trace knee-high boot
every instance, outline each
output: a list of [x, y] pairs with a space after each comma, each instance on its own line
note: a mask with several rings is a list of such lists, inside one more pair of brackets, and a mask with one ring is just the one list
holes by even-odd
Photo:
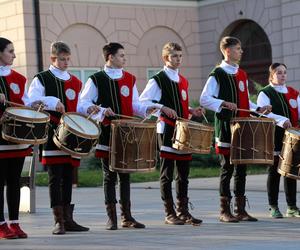
[[52, 229], [52, 234], [58, 235], [65, 234], [64, 220], [63, 217], [63, 207], [61, 206], [54, 206], [52, 209], [54, 217], [55, 222], [55, 226], [53, 230]]
[[230, 205], [231, 198], [229, 197], [220, 197], [220, 216], [219, 218], [221, 222], [231, 222], [235, 223], [240, 221], [235, 217], [233, 216], [231, 212]]
[[64, 226], [66, 231], [75, 231], [79, 232], [80, 231], [87, 231], [90, 229], [87, 227], [85, 227], [78, 224], [73, 220], [73, 218], [74, 204], [64, 205]]
[[116, 204], [114, 203], [109, 203], [107, 204], [106, 205], [106, 209], [108, 217], [108, 220], [106, 224], [106, 229], [109, 230], [118, 230], [117, 221]]
[[257, 219], [256, 218], [249, 215], [245, 209], [246, 201], [246, 197], [244, 196], [238, 196], [236, 197], [235, 198], [235, 207], [234, 211], [235, 213], [235, 217], [240, 221], [257, 221]]
[[141, 228], [145, 228], [145, 225], [137, 221], [132, 217], [131, 212], [131, 203], [130, 201], [126, 202], [121, 202], [120, 200], [121, 218], [121, 223], [122, 227], [126, 227]]
[[195, 218], [189, 213], [188, 202], [189, 204], [189, 199], [187, 198], [179, 198], [177, 202], [177, 217], [181, 220], [186, 224], [199, 225], [203, 222], [201, 221], [203, 220]]

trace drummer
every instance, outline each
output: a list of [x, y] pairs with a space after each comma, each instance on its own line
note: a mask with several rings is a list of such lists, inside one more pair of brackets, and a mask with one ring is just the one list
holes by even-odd
[[53, 42], [51, 46], [50, 56], [51, 64], [48, 70], [38, 73], [34, 78], [29, 88], [28, 95], [31, 101], [40, 102], [45, 105], [45, 110], [50, 113], [52, 127], [49, 129], [48, 142], [43, 145], [42, 158], [42, 164], [48, 168], [49, 183], [50, 204], [53, 211], [55, 226], [52, 233], [56, 235], [61, 234], [65, 234], [65, 231], [88, 231], [89, 228], [78, 225], [73, 219], [74, 204], [71, 204], [72, 196], [72, 179], [73, 167], [78, 167], [80, 163], [80, 159], [74, 158], [70, 155], [58, 149], [53, 140], [53, 132], [59, 123], [61, 115], [66, 112], [76, 112], [79, 93], [82, 85], [81, 81], [67, 71], [69, 64], [71, 55], [71, 51], [68, 45], [63, 42]]
[[[286, 85], [287, 73], [287, 68], [285, 64], [281, 63], [273, 63], [269, 68], [269, 85], [262, 89], [258, 96], [258, 105], [272, 105], [272, 112], [267, 116], [276, 120], [275, 138], [274, 165], [268, 167], [268, 177], [267, 182], [268, 200], [270, 208], [270, 216], [273, 218], [284, 218], [278, 207], [278, 200], [280, 180], [280, 175], [277, 171], [279, 160], [279, 155], [281, 151], [285, 129], [292, 127], [298, 127], [298, 123], [300, 115], [300, 103], [299, 92], [293, 88]], [[300, 217], [300, 211], [296, 204], [297, 182], [295, 179], [284, 177], [284, 187], [287, 205], [286, 217]]]
[[[157, 103], [160, 108], [160, 122], [157, 127], [157, 131], [162, 141], [160, 149], [161, 164], [160, 171], [160, 183], [161, 197], [163, 201], [165, 209], [165, 223], [173, 225], [181, 225], [185, 224], [200, 225], [202, 220], [195, 218], [189, 213], [188, 204], [189, 204], [188, 191], [189, 162], [191, 159], [191, 154], [187, 152], [177, 150], [172, 148], [172, 139], [176, 118], [181, 117], [187, 119], [190, 113], [198, 118], [205, 110], [201, 108], [189, 108], [188, 87], [188, 81], [180, 74], [178, 69], [182, 62], [182, 47], [176, 43], [170, 42], [165, 44], [162, 50], [162, 58], [165, 65], [163, 69], [150, 79], [140, 97], [140, 101], [147, 103]], [[175, 212], [172, 192], [172, 186], [174, 166], [176, 166], [177, 171], [176, 180], [176, 188], [177, 208]]]
[[127, 173], [118, 173], [110, 171], [108, 158], [109, 154], [110, 122], [115, 114], [130, 116], [136, 115], [140, 116], [144, 116], [152, 110], [152, 106], [143, 105], [138, 102], [138, 93], [135, 81], [135, 76], [122, 69], [126, 61], [126, 57], [124, 47], [118, 43], [108, 43], [103, 48], [103, 55], [105, 62], [104, 69], [90, 76], [80, 96], [78, 111], [84, 114], [94, 114], [93, 118], [98, 121], [102, 121], [101, 126], [102, 132], [99, 139], [99, 143], [96, 147], [96, 157], [101, 158], [104, 177], [104, 188], [105, 202], [108, 219], [106, 226], [106, 230], [118, 230], [117, 220], [116, 203], [116, 185], [117, 179], [119, 176], [121, 219], [121, 226], [131, 228], [145, 228], [145, 225], [137, 221], [132, 217], [131, 212], [130, 183], [130, 175]]
[[[4, 239], [27, 238], [27, 234], [22, 230], [19, 224], [20, 185], [20, 179], [25, 157], [31, 154], [32, 151], [30, 145], [22, 144], [15, 144], [6, 141], [0, 137], [0, 218], [0, 239]], [[11, 69], [13, 62], [16, 57], [13, 43], [9, 40], [3, 37], [0, 37], [0, 118], [7, 107], [5, 101], [9, 101], [21, 104], [28, 102], [25, 89], [26, 79], [23, 75]], [[4, 186], [7, 185], [6, 196], [10, 224], [8, 225], [4, 217]]]
[[[234, 37], [227, 36], [222, 38], [220, 42], [220, 49], [225, 59], [216, 67], [212, 70], [206, 83], [200, 98], [200, 102], [202, 106], [215, 112], [215, 120], [216, 152], [219, 156], [220, 163], [221, 167], [220, 172], [220, 187], [219, 191], [220, 195], [220, 222], [258, 221], [257, 219], [249, 215], [245, 210], [246, 198], [245, 194], [246, 174], [246, 165], [242, 164], [234, 166], [230, 163], [230, 142], [231, 138], [230, 125], [230, 119], [235, 116], [240, 117], [245, 117], [250, 116], [248, 112], [237, 111], [237, 109], [250, 109], [254, 111], [266, 113], [272, 109], [270, 105], [259, 107], [249, 100], [248, 87], [248, 80], [246, 72], [239, 68], [239, 64], [243, 53], [240, 40]], [[235, 206], [235, 215], [231, 214], [230, 203], [231, 201], [230, 182], [235, 169], [234, 182]]]

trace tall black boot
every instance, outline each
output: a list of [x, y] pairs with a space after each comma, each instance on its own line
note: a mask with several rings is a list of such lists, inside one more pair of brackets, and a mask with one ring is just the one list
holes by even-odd
[[236, 223], [240, 221], [236, 218], [236, 217], [232, 215], [230, 207], [231, 198], [223, 196], [224, 197], [220, 197], [220, 216], [219, 218], [221, 222], [225, 222]]
[[194, 218], [189, 212], [188, 206], [189, 200], [186, 196], [185, 198], [182, 198], [178, 199], [177, 204], [177, 217], [181, 220], [186, 224], [199, 225], [203, 222], [202, 221], [201, 219]]
[[174, 204], [173, 199], [167, 199], [169, 200], [165, 200], [164, 203], [166, 216], [165, 217], [165, 224], [178, 225], [184, 225], [184, 222], [178, 218], [174, 209]]
[[108, 220], [106, 224], [106, 229], [109, 230], [118, 230], [117, 221], [116, 204], [114, 203], [109, 203], [107, 204], [106, 205], [106, 209], [108, 217]]
[[54, 214], [55, 226], [53, 230], [52, 229], [52, 234], [57, 235], [65, 234], [64, 222], [63, 215], [63, 207], [61, 206], [54, 206], [53, 208], [52, 206], [53, 216]]
[[145, 225], [137, 221], [132, 217], [131, 212], [131, 203], [130, 201], [126, 202], [121, 202], [120, 200], [121, 218], [121, 223], [122, 227], [126, 227], [141, 228], [145, 228]]
[[64, 209], [64, 226], [66, 231], [78, 231], [76, 232], [83, 231], [87, 231], [90, 229], [87, 227], [85, 227], [78, 224], [73, 220], [73, 218], [74, 204], [68, 204], [70, 205], [65, 205], [63, 209]]
[[234, 211], [235, 213], [235, 217], [240, 221], [254, 221], [252, 222], [258, 221], [257, 218], [250, 216], [245, 209], [246, 201], [246, 197], [244, 196], [239, 196], [235, 197], [235, 207]]

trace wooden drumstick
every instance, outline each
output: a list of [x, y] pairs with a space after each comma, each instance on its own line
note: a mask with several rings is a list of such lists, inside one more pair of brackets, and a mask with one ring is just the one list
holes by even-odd
[[156, 112], [157, 112], [157, 109], [155, 109], [151, 112], [149, 112], [151, 113], [147, 115], [140, 123], [143, 123], [148, 119]]
[[130, 116], [119, 114], [115, 114], [115, 115], [123, 118], [134, 119], [138, 119], [138, 120], [142, 118], [138, 117]]
[[[93, 111], [88, 115], [87, 119], [90, 119], [92, 115], [93, 115], [97, 112], [95, 111], [99, 112], [100, 110], [99, 111], [95, 110]], [[101, 108], [101, 104], [97, 106], [97, 107]]]
[[86, 131], [74, 120], [67, 114], [69, 113], [64, 113], [64, 115], [65, 115], [78, 127], [84, 132]]
[[27, 107], [25, 105], [13, 102], [5, 100], [4, 104], [5, 103], [6, 103], [10, 105], [13, 105], [21, 107]]

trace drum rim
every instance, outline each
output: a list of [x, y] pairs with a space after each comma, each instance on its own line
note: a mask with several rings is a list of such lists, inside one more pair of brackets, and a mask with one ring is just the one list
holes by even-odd
[[[99, 138], [99, 137], [101, 133], [101, 129], [97, 123], [93, 120], [91, 119], [87, 119], [87, 116], [84, 115], [80, 113], [74, 112], [67, 112], [63, 114], [60, 120], [60, 123], [69, 131], [73, 133], [78, 136], [80, 136], [86, 139], [95, 139]], [[70, 114], [75, 114], [85, 118], [89, 121], [93, 123], [97, 128], [99, 133], [96, 135], [92, 135], [81, 132], [78, 131], [69, 126], [68, 124], [64, 122], [63, 118]]]
[[87, 156], [91, 153], [90, 152], [86, 153], [79, 153], [71, 150], [64, 146], [60, 142], [57, 138], [56, 135], [52, 135], [54, 136], [52, 137], [53, 141], [58, 148], [63, 151], [71, 155], [71, 156], [75, 156], [80, 157]]
[[[10, 107], [6, 108], [3, 114], [4, 115], [6, 115], [10, 117], [14, 117], [16, 121], [17, 120], [23, 122], [27, 122], [42, 123], [46, 123], [50, 121], [50, 115], [48, 112], [42, 111], [37, 111], [32, 108], [28, 107]], [[18, 109], [29, 110], [42, 113], [47, 116], [43, 118], [31, 118], [25, 117], [11, 113], [8, 111], [13, 109]]]
[[22, 139], [14, 137], [13, 137], [6, 135], [2, 130], [2, 138], [7, 141], [19, 144], [27, 144], [38, 145], [46, 143], [48, 139], [48, 136], [45, 137], [40, 139], [35, 140], [33, 139]]
[[136, 119], [135, 121], [130, 119], [116, 119], [111, 121], [111, 125], [121, 125], [121, 126], [125, 124], [135, 125], [137, 125], [133, 127], [142, 128], [156, 128], [156, 122], [142, 122], [144, 123], [140, 122], [143, 120], [138, 121]]
[[299, 139], [300, 138], [300, 134], [298, 135], [290, 132], [290, 130], [295, 130], [300, 132], [300, 128], [292, 127], [287, 129], [286, 128], [285, 135], [286, 135], [293, 138]]
[[233, 117], [235, 118], [231, 118], [230, 122], [233, 123], [233, 122], [242, 121], [254, 121], [267, 122], [271, 122], [275, 124], [275, 120], [271, 118], [259, 117]]
[[[189, 125], [193, 125], [191, 126], [195, 125], [199, 127], [196, 128], [201, 128], [206, 131], [214, 131], [214, 126], [213, 126], [209, 124], [198, 123], [193, 121], [187, 122], [189, 121], [181, 120], [180, 118], [176, 120], [176, 125], [180, 123], [185, 123]], [[194, 126], [193, 128], [195, 128]]]

